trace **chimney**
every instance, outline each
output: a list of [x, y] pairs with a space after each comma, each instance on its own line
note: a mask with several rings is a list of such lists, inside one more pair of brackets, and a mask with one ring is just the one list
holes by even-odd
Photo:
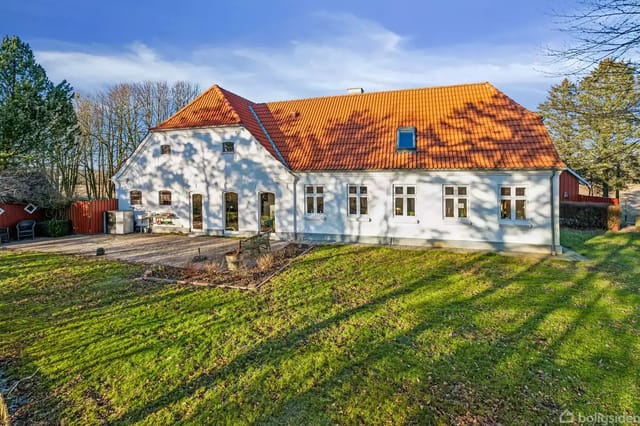
[[348, 94], [360, 94], [364, 93], [364, 89], [360, 87], [355, 87], [351, 88], [348, 88], [347, 91]]

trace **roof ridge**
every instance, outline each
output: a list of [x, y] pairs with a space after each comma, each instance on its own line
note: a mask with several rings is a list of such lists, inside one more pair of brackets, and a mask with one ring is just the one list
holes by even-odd
[[279, 103], [293, 102], [310, 100], [339, 98], [340, 97], [363, 97], [376, 94], [389, 93], [406, 92], [441, 89], [462, 87], [469, 86], [487, 86], [497, 91], [500, 91], [488, 81], [482, 81], [484, 82], [466, 83], [455, 84], [436, 86], [430, 86], [410, 88], [374, 91], [370, 92], [365, 92], [357, 94], [342, 93], [342, 94], [319, 96], [305, 97], [301, 98], [261, 102], [267, 105]]
[[[216, 89], [222, 98], [225, 104], [232, 112], [238, 122], [242, 124], [242, 120], [239, 113], [227, 97], [226, 93], [229, 93], [242, 98], [242, 97], [232, 92], [227, 90], [216, 84], [212, 87]], [[249, 102], [252, 102], [247, 99], [243, 98]]]

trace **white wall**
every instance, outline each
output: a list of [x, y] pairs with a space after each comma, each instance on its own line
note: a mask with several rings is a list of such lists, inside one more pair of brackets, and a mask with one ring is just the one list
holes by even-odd
[[[517, 248], [521, 245], [547, 247], [552, 245], [551, 214], [551, 171], [521, 172], [447, 171], [382, 171], [376, 172], [318, 173], [300, 173], [297, 188], [299, 197], [298, 208], [298, 231], [313, 239], [337, 239], [345, 241], [377, 241], [386, 243], [423, 244], [468, 247]], [[499, 189], [500, 185], [512, 185], [525, 186], [527, 194], [527, 221], [523, 223], [507, 223], [499, 219]], [[469, 185], [469, 212], [467, 221], [444, 218], [443, 199], [444, 185]], [[393, 184], [416, 185], [416, 216], [409, 218], [394, 217], [393, 200]], [[347, 184], [367, 185], [369, 195], [369, 216], [361, 218], [350, 218], [347, 214]], [[309, 184], [325, 186], [325, 214], [319, 217], [305, 215], [304, 187]], [[558, 206], [555, 202], [556, 231], [560, 231], [557, 225]], [[558, 176], [554, 180], [556, 195], [558, 190]], [[559, 245], [559, 238], [556, 233], [556, 245]]]
[[[178, 216], [173, 222], [185, 231], [190, 231], [191, 193], [203, 194], [203, 229], [209, 233], [220, 234], [224, 228], [223, 199], [225, 191], [238, 193], [239, 215], [239, 232], [244, 233], [255, 233], [259, 226], [258, 209], [260, 192], [274, 192], [276, 197], [276, 231], [293, 233], [293, 199], [293, 176], [257, 142], [245, 128], [240, 126], [215, 128], [164, 131], [150, 133], [121, 174], [116, 177], [116, 191], [120, 209], [130, 209], [129, 190], [142, 190], [143, 204], [134, 208], [150, 212], [171, 212]], [[161, 189], [172, 191], [172, 206], [160, 206], [158, 193]], [[222, 153], [222, 142], [235, 142], [235, 154]], [[171, 154], [160, 154], [160, 145], [171, 145]]]
[[[186, 231], [190, 230], [190, 193], [203, 194], [205, 232], [223, 234], [223, 191], [237, 192], [239, 197], [239, 227], [241, 233], [255, 233], [259, 227], [259, 192], [274, 192], [276, 196], [276, 229], [281, 238], [300, 238], [316, 240], [377, 242], [389, 244], [422, 244], [485, 248], [547, 248], [552, 245], [551, 171], [382, 171], [360, 172], [299, 172], [295, 176], [273, 157], [241, 125], [217, 128], [178, 130], [151, 133], [134, 156], [132, 161], [117, 178], [117, 193], [121, 209], [129, 209], [129, 190], [142, 190], [143, 199], [142, 210], [153, 212], [172, 212], [177, 215], [176, 224]], [[503, 223], [499, 218], [499, 185], [517, 185], [527, 187], [527, 222], [518, 224]], [[443, 184], [469, 185], [469, 219], [463, 222], [443, 218]], [[396, 218], [393, 214], [393, 184], [416, 185], [416, 216], [411, 218]], [[347, 184], [366, 185], [368, 189], [369, 216], [355, 219], [347, 216]], [[324, 185], [325, 211], [319, 218], [305, 215], [305, 188], [307, 184]], [[558, 206], [558, 175], [553, 180], [556, 195], [554, 201], [556, 244], [559, 247]], [[172, 192], [172, 206], [158, 206], [158, 191], [167, 189]], [[235, 154], [222, 154], [223, 141], [235, 141]], [[160, 155], [160, 147], [163, 143], [171, 145], [171, 155]], [[294, 185], [297, 192], [294, 200]]]

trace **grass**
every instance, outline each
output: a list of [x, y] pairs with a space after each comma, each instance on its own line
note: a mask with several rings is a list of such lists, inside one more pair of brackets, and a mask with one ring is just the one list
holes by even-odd
[[43, 254], [0, 252], [0, 367], [12, 381], [40, 369], [35, 384], [21, 391], [30, 401], [16, 416], [17, 421], [77, 424], [118, 423], [163, 424], [254, 423], [265, 424], [499, 423], [554, 424], [564, 409], [583, 414], [640, 414], [640, 271], [638, 234], [594, 234], [563, 231], [563, 243], [592, 259], [580, 264], [529, 257], [512, 257], [483, 253], [459, 254], [436, 250], [405, 250], [381, 247], [329, 246], [316, 249], [257, 293], [140, 283], [131, 280], [141, 269], [126, 264]]

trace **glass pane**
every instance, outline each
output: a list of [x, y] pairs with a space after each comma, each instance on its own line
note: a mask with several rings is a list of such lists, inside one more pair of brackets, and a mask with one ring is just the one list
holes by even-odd
[[407, 201], [407, 216], [415, 216], [415, 199], [413, 198], [408, 198]]
[[324, 213], [324, 203], [322, 195], [316, 198], [317, 202], [317, 213], [321, 214]]
[[396, 186], [395, 189], [395, 194], [403, 194], [403, 189], [405, 189], [401, 186]]
[[236, 193], [229, 192], [225, 194], [225, 229], [227, 230], [238, 231], [238, 198]]
[[516, 190], [516, 196], [525, 196], [525, 188], [523, 187], [517, 187]]
[[398, 130], [398, 149], [415, 149], [415, 133], [414, 129], [409, 129], [405, 130]]
[[463, 198], [462, 198], [458, 200], [458, 217], [461, 218], [466, 218], [467, 216], [467, 199]]
[[467, 195], [467, 188], [463, 186], [459, 186], [461, 187], [458, 187], [458, 195], [463, 196]]
[[413, 186], [408, 186], [406, 189], [406, 193], [411, 195], [414, 194], [415, 194], [415, 187]]
[[525, 204], [525, 200], [516, 200], [515, 204], [516, 206], [516, 219], [519, 220], [525, 220], [526, 218]]
[[365, 186], [360, 186], [360, 194], [367, 194], [367, 187]]
[[316, 189], [316, 193], [318, 194], [322, 194], [323, 192], [323, 186], [317, 186]]
[[348, 188], [348, 193], [351, 194], [356, 194], [357, 192], [357, 187], [354, 185], [349, 185]]
[[395, 214], [396, 216], [400, 216], [404, 215], [403, 206], [403, 198], [397, 197], [399, 198], [395, 198]]
[[506, 196], [510, 196], [511, 194], [511, 188], [509, 187], [501, 187], [501, 195]]
[[501, 219], [511, 219], [511, 201], [509, 200], [501, 200], [501, 210], [500, 215]]
[[365, 197], [361, 197], [360, 200], [360, 214], [363, 215], [367, 215], [368, 213], [368, 199]]
[[313, 192], [313, 186], [307, 186], [306, 189], [306, 193], [308, 194], [312, 194]]
[[311, 214], [314, 213], [314, 208], [313, 197], [307, 197], [306, 200], [306, 212], [307, 214]]
[[454, 199], [450, 198], [446, 198], [448, 199], [445, 199], [445, 217], [454, 217]]
[[348, 204], [349, 215], [357, 215], [357, 198], [355, 197], [349, 197]]
[[232, 142], [223, 142], [223, 152], [226, 153], [230, 153], [234, 152], [234, 143]]
[[445, 195], [454, 195], [454, 187], [450, 186], [446, 186], [445, 189]]

